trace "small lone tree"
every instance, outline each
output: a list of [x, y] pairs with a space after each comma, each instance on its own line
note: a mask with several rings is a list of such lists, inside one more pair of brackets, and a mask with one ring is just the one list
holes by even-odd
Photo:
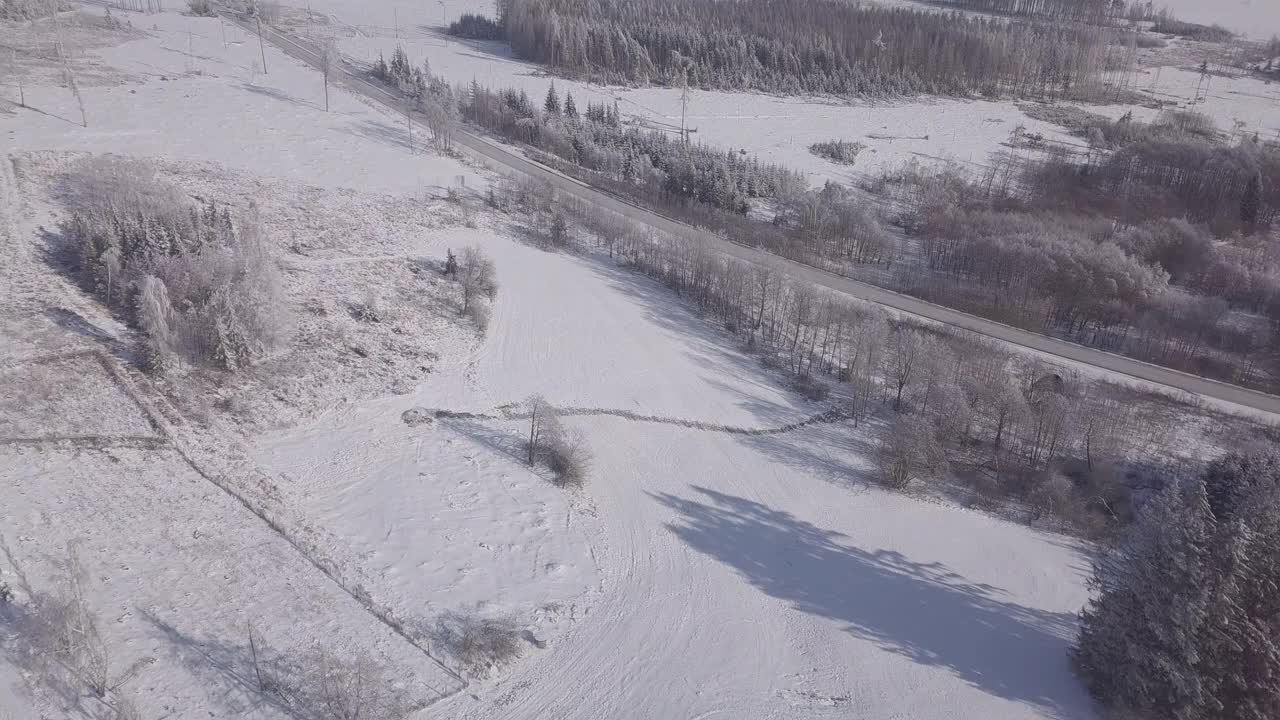
[[1262, 184], [1263, 180], [1261, 171], [1257, 171], [1247, 182], [1241, 201], [1241, 221], [1248, 226], [1256, 225], [1260, 213], [1262, 192]]
[[558, 421], [556, 417], [554, 407], [549, 404], [543, 396], [534, 394], [526, 400], [530, 421], [527, 460], [530, 465], [534, 464], [542, 446], [549, 434], [549, 430], [554, 429]]
[[463, 294], [462, 313], [468, 312], [475, 301], [481, 295], [491, 298], [496, 294], [497, 288], [495, 267], [493, 261], [485, 255], [478, 246], [465, 248], [457, 268], [456, 277], [462, 286]]
[[571, 120], [575, 120], [580, 116], [571, 92], [567, 92], [564, 104], [564, 115]]
[[549, 88], [544, 104], [544, 110], [549, 114], [560, 115], [562, 111], [561, 104], [555, 88], [554, 82], [552, 82]]

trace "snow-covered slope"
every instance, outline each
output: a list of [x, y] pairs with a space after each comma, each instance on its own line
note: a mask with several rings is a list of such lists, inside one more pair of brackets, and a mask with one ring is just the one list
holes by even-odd
[[[873, 430], [819, 425], [784, 436], [741, 436], [589, 415], [570, 421], [586, 433], [597, 460], [585, 493], [599, 521], [561, 509], [553, 513], [585, 528], [603, 579], [586, 615], [555, 627], [565, 633], [499, 683], [447, 700], [442, 717], [495, 718], [803, 717], [1022, 718], [1091, 717], [1088, 700], [1068, 670], [1066, 652], [1082, 602], [1084, 559], [1072, 543], [969, 511], [882, 492], [867, 485]], [[410, 534], [430, 543], [416, 552], [449, 555], [455, 548], [438, 535], [447, 532], [459, 544], [489, 536], [501, 544], [488, 571], [552, 587], [539, 566], [509, 571], [505, 562], [537, 538], [511, 531], [529, 518], [510, 514], [500, 486], [478, 499], [467, 469], [442, 478], [431, 456], [442, 442], [518, 456], [522, 423], [441, 420], [433, 430], [402, 430], [398, 413], [414, 405], [476, 409], [536, 392], [572, 404], [771, 427], [804, 414], [749, 357], [722, 343], [660, 287], [601, 262], [547, 254], [497, 237], [484, 246], [497, 260], [501, 284], [493, 328], [472, 361], [432, 380], [413, 396], [375, 403], [310, 430], [289, 431], [261, 442], [261, 462], [287, 474], [311, 467], [316, 509], [338, 533], [371, 550], [407, 588], [419, 576], [424, 596], [439, 587], [429, 564], [401, 550]], [[565, 569], [565, 549], [551, 542], [543, 550]], [[504, 611], [528, 605], [495, 588]], [[450, 531], [432, 529], [437, 518], [465, 518]], [[513, 471], [505, 486], [521, 496], [529, 491]]]
[[[883, 492], [867, 483], [875, 426], [815, 425], [784, 435], [745, 435], [698, 429], [674, 422], [692, 420], [753, 428], [774, 428], [816, 412], [659, 286], [599, 260], [544, 253], [521, 244], [498, 217], [473, 230], [362, 241], [358, 232], [289, 260], [300, 274], [325, 263], [377, 263], [382, 255], [435, 257], [451, 242], [476, 242], [495, 258], [501, 285], [488, 335], [472, 347], [443, 332], [439, 363], [415, 390], [391, 397], [334, 402], [329, 411], [303, 424], [206, 448], [223, 457], [247, 443], [250, 457], [226, 458], [235, 471], [265, 467], [297, 524], [328, 545], [370, 596], [346, 592], [275, 531], [184, 462], [173, 447], [28, 447], [0, 453], [0, 519], [39, 585], [49, 581], [66, 540], [81, 535], [108, 633], [125, 658], [157, 658], [130, 688], [151, 716], [283, 717], [280, 708], [255, 702], [244, 681], [244, 623], [252, 619], [275, 646], [301, 656], [318, 641], [377, 654], [409, 688], [451, 687], [446, 674], [368, 611], [367, 601], [388, 609], [414, 633], [449, 611], [513, 615], [546, 649], [528, 646], [521, 662], [420, 713], [431, 718], [760, 718], [879, 717], [1088, 718], [1092, 710], [1065, 661], [1076, 611], [1084, 600], [1085, 557], [1073, 543], [965, 509]], [[317, 78], [268, 49], [269, 80], [248, 77], [255, 48], [244, 43], [221, 51], [217, 23], [168, 14], [148, 18], [160, 31], [104, 54], [138, 75], [128, 84], [86, 88], [90, 128], [27, 111], [0, 117], [0, 130], [22, 138], [22, 150], [93, 150], [216, 163], [283, 182], [289, 180], [411, 197], [466, 170], [450, 159], [409, 155], [389, 119], [340, 92], [326, 115]], [[73, 349], [127, 341], [127, 332], [56, 276], [35, 250], [53, 221], [49, 206], [15, 212], [3, 207], [6, 256], [22, 260], [23, 305], [3, 312], [5, 331], [37, 324]], [[400, 414], [411, 407], [490, 411], [535, 392], [565, 406], [653, 415], [654, 422], [583, 413], [567, 422], [584, 433], [596, 458], [587, 487], [577, 494], [559, 489], [520, 462], [520, 421], [440, 419], [431, 426], [407, 427]], [[74, 108], [64, 88], [34, 87], [27, 93], [56, 116]], [[25, 689], [4, 683], [0, 712], [32, 717]], [[188, 58], [187, 26], [199, 28], [209, 45]], [[181, 430], [185, 443], [217, 434], [192, 421]], [[0, 656], [0, 682], [19, 678], [12, 658]], [[57, 698], [40, 698], [51, 717], [70, 717]], [[317, 294], [332, 290], [318, 272], [304, 282]], [[131, 434], [137, 418], [119, 416]]]

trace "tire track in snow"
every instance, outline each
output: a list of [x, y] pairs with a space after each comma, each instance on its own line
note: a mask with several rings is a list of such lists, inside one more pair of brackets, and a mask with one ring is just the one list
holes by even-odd
[[[626, 410], [596, 408], [562, 407], [556, 409], [557, 417], [565, 418], [603, 416], [619, 418], [635, 422], [676, 426], [706, 432], [750, 436], [764, 436], [786, 434], [812, 425], [837, 423], [852, 417], [846, 413], [832, 409], [792, 423], [774, 427], [755, 428], [722, 424], [679, 418], [644, 414]], [[437, 420], [474, 420], [487, 421], [526, 420], [531, 418], [531, 413], [502, 411], [499, 407], [499, 414], [462, 412], [446, 410], [429, 411]]]

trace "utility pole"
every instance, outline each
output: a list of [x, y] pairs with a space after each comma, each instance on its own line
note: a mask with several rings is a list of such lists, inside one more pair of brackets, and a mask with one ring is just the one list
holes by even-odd
[[682, 89], [681, 101], [682, 107], [681, 130], [681, 134], [683, 141], [686, 146], [689, 144], [689, 136], [686, 123], [687, 119], [687, 107], [689, 98], [688, 89], [688, 71], [686, 67]]
[[21, 73], [17, 67], [16, 58], [16, 48], [13, 48], [11, 56], [11, 68], [17, 82], [20, 99], [19, 106], [25, 108], [25, 96]]
[[255, 16], [257, 27], [260, 43], [260, 50], [264, 75], [268, 74], [265, 56], [265, 48], [262, 31], [261, 18], [260, 13]]

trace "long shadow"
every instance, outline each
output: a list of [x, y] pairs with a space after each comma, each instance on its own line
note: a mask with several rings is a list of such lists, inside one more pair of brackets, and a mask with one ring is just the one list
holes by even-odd
[[281, 101], [315, 110], [322, 110], [321, 106], [312, 102], [298, 98], [282, 90], [275, 88], [246, 83], [241, 83], [240, 88], [248, 92]]
[[684, 498], [664, 493], [653, 496], [680, 516], [667, 527], [691, 547], [734, 568], [742, 577], [768, 595], [788, 601], [797, 610], [842, 622], [847, 632], [922, 665], [942, 667], [970, 685], [1000, 698], [1032, 704], [1058, 718], [1090, 717], [1088, 698], [1069, 675], [1066, 652], [1075, 627], [1073, 615], [1030, 608], [1006, 599], [999, 588], [969, 581], [939, 563], [919, 563], [895, 551], [864, 549], [847, 544], [840, 533], [822, 529], [786, 513], [743, 498], [695, 486], [698, 497]]
[[[762, 366], [759, 361], [735, 349], [737, 340], [732, 334], [712, 326], [691, 307], [686, 299], [657, 281], [600, 256], [588, 255], [577, 258], [612, 288], [636, 302], [643, 310], [646, 320], [677, 337], [686, 355], [698, 366], [708, 369], [701, 379], [718, 389], [740, 395], [738, 406], [750, 413], [764, 425], [774, 426], [793, 421], [805, 414], [805, 410], [776, 403], [745, 393], [739, 388], [728, 385], [718, 378], [733, 377], [773, 391], [784, 387], [784, 381]], [[798, 396], [794, 396], [798, 406], [804, 403]]]
[[[272, 693], [263, 691], [258, 684], [258, 673], [253, 660], [255, 649], [249, 646], [247, 631], [243, 643], [229, 642], [219, 639], [191, 635], [146, 610], [140, 610], [141, 616], [161, 639], [165, 640], [173, 659], [182, 665], [195, 677], [199, 678], [209, 698], [231, 717], [249, 716], [264, 708], [271, 708], [280, 714], [293, 720], [308, 720], [309, 715], [297, 710]], [[259, 668], [272, 679], [299, 673], [298, 667], [288, 666], [267, 648], [256, 648], [259, 655]]]

